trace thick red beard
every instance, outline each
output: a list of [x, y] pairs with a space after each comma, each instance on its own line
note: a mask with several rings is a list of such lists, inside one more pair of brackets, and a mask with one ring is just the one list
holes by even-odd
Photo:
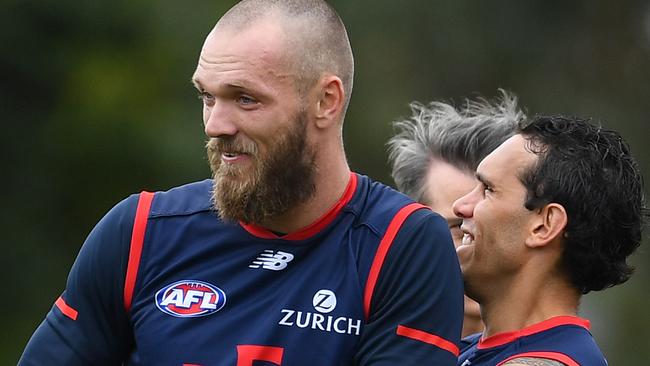
[[[212, 139], [207, 143], [207, 152], [214, 179], [213, 203], [220, 217], [226, 221], [239, 221], [263, 225], [267, 219], [286, 213], [289, 209], [313, 196], [315, 189], [315, 179], [314, 152], [306, 144], [306, 120], [302, 112], [296, 120], [292, 131], [288, 130], [276, 139], [267, 156], [261, 157], [255, 144], [243, 142], [234, 137], [220, 137]], [[221, 157], [223, 151], [233, 151], [249, 154], [253, 166], [245, 169], [235, 165], [223, 164]]]

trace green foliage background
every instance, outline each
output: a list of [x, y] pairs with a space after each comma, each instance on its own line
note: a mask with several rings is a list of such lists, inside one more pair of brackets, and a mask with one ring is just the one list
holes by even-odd
[[[162, 189], [210, 176], [204, 154], [200, 104], [189, 82], [204, 37], [217, 19], [235, 1], [68, 1], [6, 0], [0, 4], [0, 100], [2, 131], [0, 135], [2, 208], [0, 218], [3, 252], [0, 270], [4, 274], [0, 348], [0, 364], [15, 364], [28, 338], [64, 288], [66, 275], [88, 231], [111, 206], [132, 192]], [[352, 169], [391, 184], [384, 143], [392, 135], [391, 119], [409, 114], [408, 101], [446, 100], [460, 105], [465, 97], [495, 96], [498, 87], [516, 91], [529, 113], [561, 113], [588, 116], [608, 127], [620, 130], [630, 143], [647, 178], [650, 170], [647, 124], [650, 93], [650, 3], [643, 1], [478, 1], [464, 0], [444, 1], [332, 0], [348, 27], [356, 59], [355, 88], [345, 127], [345, 141]], [[632, 259], [639, 270], [627, 284], [585, 297], [581, 315], [591, 319], [593, 332], [613, 365], [640, 365], [650, 360], [650, 339], [648, 239]]]

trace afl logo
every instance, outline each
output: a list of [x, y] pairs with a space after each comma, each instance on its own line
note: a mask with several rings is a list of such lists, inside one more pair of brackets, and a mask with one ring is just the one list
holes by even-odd
[[217, 287], [206, 282], [194, 280], [182, 280], [166, 286], [158, 291], [155, 295], [155, 302], [158, 309], [167, 314], [177, 317], [197, 317], [206, 316], [216, 312], [223, 308], [226, 302], [226, 297], [224, 292]]

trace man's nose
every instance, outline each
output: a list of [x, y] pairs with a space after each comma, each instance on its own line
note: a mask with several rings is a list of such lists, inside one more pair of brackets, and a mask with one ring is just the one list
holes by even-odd
[[237, 125], [234, 121], [232, 116], [228, 111], [228, 107], [217, 101], [215, 104], [209, 107], [204, 106], [204, 122], [205, 134], [209, 137], [213, 138], [227, 136], [234, 136], [238, 131]]
[[453, 203], [452, 207], [454, 214], [458, 217], [466, 219], [467, 218], [471, 218], [473, 215], [473, 211], [475, 206], [476, 200], [477, 191], [481, 187], [476, 187], [475, 189], [463, 196], [458, 199]]

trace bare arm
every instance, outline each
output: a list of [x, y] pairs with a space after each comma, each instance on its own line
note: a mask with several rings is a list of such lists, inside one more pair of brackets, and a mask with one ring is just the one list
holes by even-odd
[[539, 358], [524, 357], [522, 358], [517, 358], [509, 361], [503, 364], [503, 366], [565, 366], [565, 364], [554, 360]]

